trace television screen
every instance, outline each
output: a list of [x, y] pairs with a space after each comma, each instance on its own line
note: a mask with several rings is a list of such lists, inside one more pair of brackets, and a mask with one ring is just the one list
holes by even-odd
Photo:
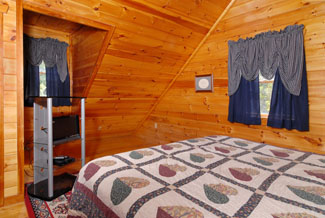
[[77, 115], [73, 115], [69, 116], [53, 117], [53, 142], [55, 145], [59, 144], [78, 139], [80, 138], [79, 123], [79, 116]]

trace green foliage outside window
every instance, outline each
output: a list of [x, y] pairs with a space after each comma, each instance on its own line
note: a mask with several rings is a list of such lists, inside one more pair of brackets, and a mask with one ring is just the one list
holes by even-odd
[[265, 81], [269, 81], [265, 79], [260, 75], [259, 81], [260, 80], [259, 86], [260, 96], [260, 108], [261, 114], [269, 114], [270, 105], [271, 101], [271, 97], [272, 93], [273, 82], [269, 82], [263, 83]]
[[273, 84], [271, 83], [260, 83], [260, 106], [261, 114], [268, 114], [269, 112], [271, 99], [272, 89]]
[[39, 69], [40, 85], [40, 96], [47, 96], [46, 91], [46, 69], [44, 61], [41, 61], [43, 62], [39, 65]]

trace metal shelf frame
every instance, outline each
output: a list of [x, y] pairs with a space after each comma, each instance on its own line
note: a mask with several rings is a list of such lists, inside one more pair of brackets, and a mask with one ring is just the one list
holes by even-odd
[[[53, 128], [52, 101], [54, 97], [46, 97], [46, 101], [35, 101], [33, 107], [34, 105], [34, 179], [33, 196], [38, 196], [35, 193], [41, 192], [47, 196], [40, 196], [40, 198], [53, 199], [54, 195], [55, 184], [53, 174]], [[81, 140], [81, 166], [85, 166], [85, 154], [86, 150], [85, 135], [85, 97], [77, 97], [81, 99]], [[37, 184], [43, 184], [47, 181], [47, 189], [44, 193], [44, 191], [37, 190]]]

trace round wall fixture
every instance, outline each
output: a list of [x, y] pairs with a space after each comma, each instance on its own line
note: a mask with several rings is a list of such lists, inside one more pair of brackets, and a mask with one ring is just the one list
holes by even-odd
[[212, 92], [213, 88], [213, 78], [212, 74], [208, 74], [210, 75], [196, 75], [195, 80], [195, 88], [196, 92]]
[[210, 82], [205, 78], [203, 78], [199, 80], [198, 84], [201, 89], [205, 89], [209, 86]]

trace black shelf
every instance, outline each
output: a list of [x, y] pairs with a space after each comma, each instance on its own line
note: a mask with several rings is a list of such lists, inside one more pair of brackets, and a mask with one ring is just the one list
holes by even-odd
[[30, 196], [38, 198], [46, 201], [50, 201], [71, 190], [74, 184], [76, 177], [76, 176], [66, 173], [53, 177], [54, 181], [54, 185], [53, 186], [54, 188], [52, 197], [48, 197], [48, 179], [42, 181], [35, 184], [31, 184], [27, 187], [27, 191]]

